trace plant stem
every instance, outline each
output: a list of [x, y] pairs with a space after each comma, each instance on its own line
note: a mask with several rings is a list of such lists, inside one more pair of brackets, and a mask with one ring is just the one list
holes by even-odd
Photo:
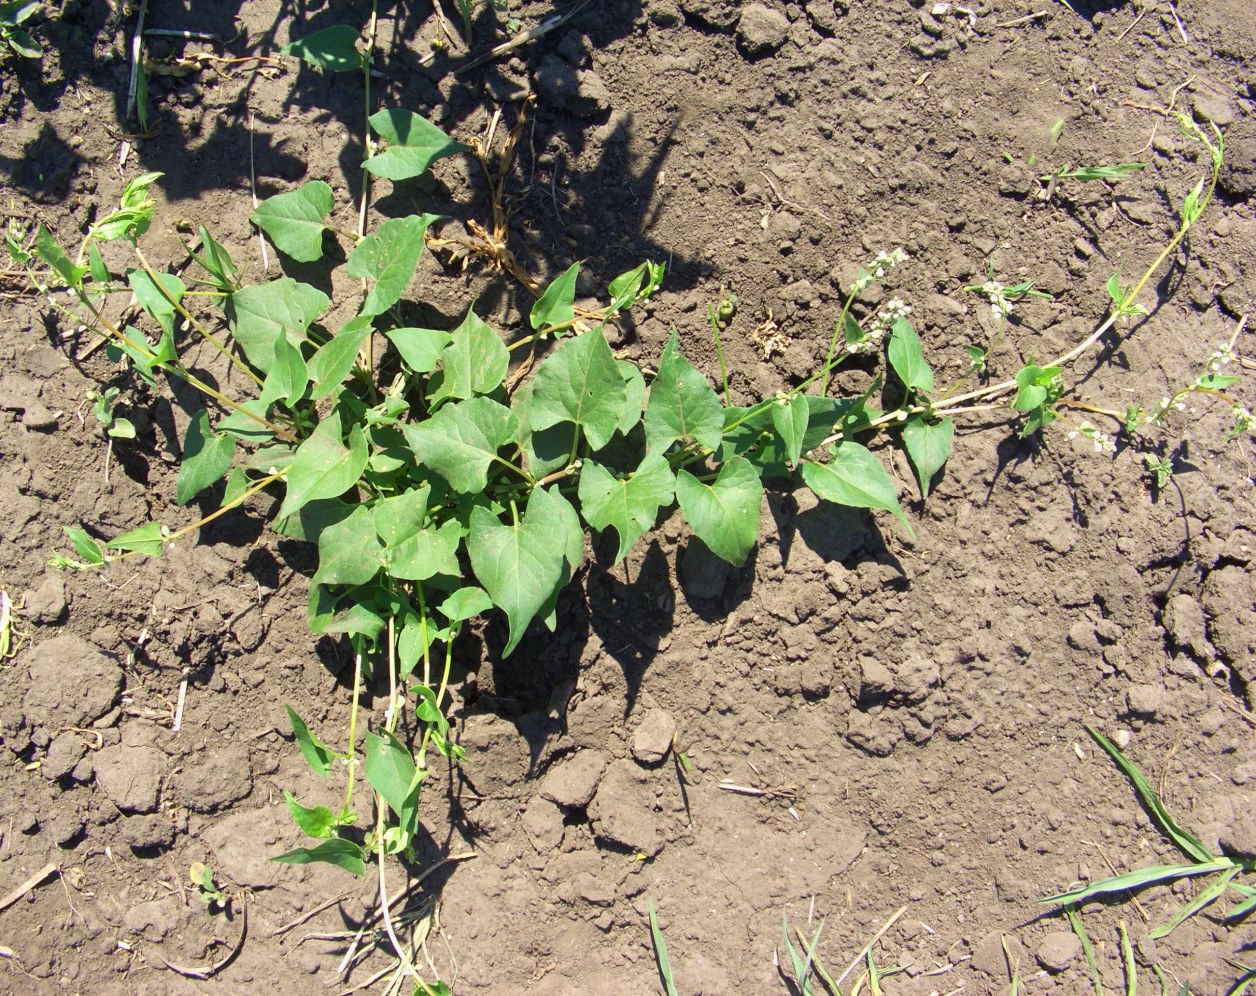
[[144, 270], [162, 297], [183, 316], [202, 337], [210, 343], [224, 356], [254, 382], [260, 389], [263, 385], [262, 380], [210, 333], [169, 293], [147, 261], [139, 247], [136, 243], [133, 249]]
[[345, 800], [342, 812], [347, 813], [351, 811], [357, 761], [356, 750], [356, 733], [362, 677], [362, 650], [359, 636], [353, 642], [355, 658], [354, 682], [350, 720], [348, 748], [346, 752], [348, 767], [347, 786]]
[[708, 305], [708, 315], [718, 359], [722, 383], [725, 407], [729, 407], [731, 404], [727, 372], [724, 352], [720, 335], [718, 318], [714, 306]]
[[823, 369], [823, 376], [819, 393], [822, 397], [827, 395], [830, 374], [835, 365], [834, 360], [839, 338], [845, 335], [847, 317], [855, 295], [853, 291], [846, 298], [832, 337]]

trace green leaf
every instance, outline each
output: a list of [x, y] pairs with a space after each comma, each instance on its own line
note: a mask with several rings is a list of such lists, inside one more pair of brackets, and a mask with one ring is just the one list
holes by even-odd
[[278, 250], [299, 262], [314, 262], [323, 255], [323, 239], [327, 226], [325, 219], [334, 207], [334, 199], [331, 187], [323, 180], [313, 180], [303, 184], [295, 190], [271, 196], [260, 203], [249, 220], [264, 231]]
[[81, 289], [83, 276], [88, 273], [89, 267], [81, 266], [74, 264], [48, 229], [41, 224], [38, 229], [36, 239], [36, 254], [56, 272], [70, 288]]
[[660, 359], [658, 373], [651, 385], [643, 422], [649, 449], [664, 450], [676, 440], [692, 439], [711, 452], [719, 447], [723, 435], [724, 417], [718, 396], [702, 374], [694, 368], [678, 349], [678, 332], [674, 328]]
[[405, 364], [415, 373], [430, 373], [436, 370], [439, 356], [442, 350], [452, 342], [452, 336], [447, 332], [439, 330], [420, 328], [399, 328], [385, 332], [385, 336], [393, 343]]
[[368, 455], [365, 437], [359, 424], [352, 427], [348, 448], [344, 446], [339, 414], [335, 410], [317, 426], [313, 432], [297, 449], [286, 479], [287, 492], [276, 517], [283, 518], [297, 511], [308, 502], [316, 499], [338, 497], [357, 483], [365, 467]]
[[79, 557], [86, 563], [90, 565], [104, 564], [104, 551], [100, 544], [90, 538], [86, 532], [79, 528], [63, 527], [66, 534]]
[[625, 308], [631, 307], [640, 300], [648, 299], [658, 287], [662, 280], [664, 273], [664, 265], [645, 262], [633, 269], [622, 274], [611, 281], [607, 288], [612, 299], [609, 311], [612, 316]]
[[752, 465], [743, 457], [734, 457], [722, 465], [714, 482], [710, 485], [705, 484], [683, 469], [676, 475], [676, 498], [685, 517], [698, 537], [714, 554], [736, 567], [743, 565], [757, 538], [763, 487]]
[[38, 59], [42, 57], [43, 51], [32, 36], [26, 31], [22, 29], [12, 28], [7, 31], [6, 39], [11, 48], [18, 54], [29, 59]]
[[1091, 726], [1083, 725], [1087, 732], [1118, 766], [1131, 782], [1140, 800], [1159, 829], [1186, 855], [1199, 862], [1207, 862], [1215, 860], [1210, 851], [1194, 836], [1179, 826], [1165, 808], [1158, 795], [1137, 766], [1132, 762], [1114, 745]]
[[637, 365], [627, 360], [616, 360], [616, 365], [625, 384], [625, 400], [623, 414], [616, 430], [625, 438], [629, 433], [641, 420], [647, 392], [643, 374]]
[[132, 440], [136, 438], [136, 431], [134, 425], [127, 418], [116, 418], [111, 427], [107, 430], [107, 434], [113, 438]]
[[274, 341], [285, 334], [291, 344], [298, 345], [305, 339], [309, 325], [327, 309], [330, 303], [328, 296], [314, 287], [286, 277], [266, 284], [246, 287], [229, 296], [224, 304], [233, 335], [251, 364], [266, 374], [274, 363]]
[[389, 146], [385, 151], [369, 158], [362, 164], [364, 169], [378, 176], [395, 181], [419, 177], [437, 160], [467, 151], [468, 147], [451, 139], [436, 126], [415, 113], [398, 109], [385, 109], [368, 118], [369, 125]]
[[157, 273], [158, 281], [167, 294], [165, 296], [146, 271], [134, 270], [128, 273], [128, 280], [139, 304], [148, 314], [156, 320], [165, 332], [173, 334], [175, 316], [177, 312], [174, 302], [180, 302], [186, 290], [185, 286], [179, 278], [173, 274]]
[[591, 527], [601, 530], [613, 527], [619, 536], [619, 545], [614, 563], [619, 563], [636, 542], [653, 527], [660, 508], [671, 503], [675, 493], [676, 479], [665, 456], [657, 451], [646, 456], [636, 471], [628, 479], [620, 480], [599, 464], [591, 460], [585, 460], [580, 476], [579, 492], [582, 514]]
[[425, 773], [417, 768], [410, 753], [394, 734], [384, 729], [380, 735], [367, 730], [364, 745], [364, 773], [369, 784], [377, 791], [397, 817], [403, 829], [412, 830], [415, 813], [415, 792]]
[[[241, 411], [233, 410], [230, 414], [219, 420], [218, 430], [241, 440], [258, 442], [273, 438], [274, 432], [260, 422]], [[264, 418], [268, 417], [270, 404], [259, 399], [239, 402], [241, 408]]]
[[282, 54], [296, 57], [320, 69], [335, 72], [359, 70], [363, 65], [363, 56], [356, 45], [361, 33], [350, 25], [336, 24], [320, 30], [308, 36], [285, 45], [280, 50]]
[[182, 460], [176, 486], [176, 500], [180, 506], [185, 505], [195, 496], [221, 479], [230, 468], [235, 456], [237, 442], [229, 436], [216, 434], [211, 430], [207, 411], [202, 409], [189, 422], [183, 442]]
[[1137, 890], [1154, 884], [1169, 883], [1180, 879], [1226, 871], [1238, 866], [1228, 857], [1198, 864], [1170, 866], [1151, 866], [1099, 881], [1072, 891], [1044, 898], [1040, 902], [1068, 905], [1083, 903], [1100, 896]]
[[228, 251], [214, 238], [204, 226], [199, 226], [198, 233], [202, 243], [203, 255], [197, 259], [211, 276], [217, 289], [230, 293], [237, 285], [238, 270]]
[[1231, 387], [1239, 381], [1240, 377], [1233, 375], [1206, 374], [1199, 377], [1197, 386], [1205, 390], [1219, 391], [1223, 391]]
[[514, 650], [530, 622], [540, 611], [560, 584], [565, 562], [563, 544], [555, 542], [552, 524], [544, 513], [548, 499], [555, 497], [538, 487], [530, 495], [526, 513], [521, 519], [515, 517], [510, 525], [504, 524], [484, 506], [478, 504], [472, 509], [469, 534], [466, 541], [472, 569], [496, 606], [506, 613], [509, 624], [509, 637], [502, 656], [507, 656]]
[[127, 532], [107, 542], [105, 546], [110, 549], [130, 551], [150, 556], [160, 556], [163, 549], [163, 538], [161, 526], [156, 522], [150, 522], [138, 528]]
[[269, 404], [280, 400], [291, 410], [303, 397], [310, 378], [309, 370], [300, 348], [289, 343], [286, 336], [280, 336], [274, 341], [275, 361], [264, 381], [259, 401]]
[[1031, 363], [1022, 368], [1014, 377], [1018, 387], [1018, 391], [1013, 401], [1013, 408], [1019, 411], [1031, 411], [1049, 401], [1053, 383], [1061, 372], [1061, 368], [1056, 366], [1044, 368]]
[[801, 456], [811, 414], [809, 402], [805, 395], [795, 394], [772, 405], [771, 410], [771, 420], [784, 448], [786, 462], [792, 466], [797, 465]]
[[390, 219], [381, 224], [376, 233], [364, 239], [349, 256], [346, 267], [348, 275], [373, 282], [361, 310], [362, 315], [374, 316], [382, 314], [398, 302], [412, 279], [424, 247], [424, 235], [430, 225], [441, 218], [435, 215], [423, 214]]
[[41, 0], [11, 0], [0, 5], [0, 23], [12, 26], [24, 23], [38, 8]]
[[902, 438], [905, 450], [917, 474], [923, 498], [927, 498], [933, 478], [945, 464], [950, 454], [954, 435], [954, 420], [950, 416], [931, 426], [921, 415], [909, 420], [902, 428]]
[[306, 864], [319, 862], [332, 864], [358, 877], [362, 877], [365, 873], [364, 851], [360, 845], [342, 838], [331, 838], [312, 848], [297, 848], [273, 858], [273, 861], [290, 864]]
[[1170, 935], [1177, 927], [1225, 894], [1231, 883], [1244, 869], [1240, 866], [1236, 866], [1220, 876], [1190, 902], [1176, 913], [1168, 922], [1150, 931], [1148, 936], [1154, 941]]
[[462, 537], [460, 524], [452, 519], [439, 525], [425, 524], [430, 488], [425, 485], [401, 495], [381, 500], [374, 505], [373, 517], [374, 527], [385, 548], [382, 558], [384, 566], [391, 577], [403, 580], [423, 581], [440, 574], [454, 576], [460, 574], [457, 552]]
[[934, 391], [934, 379], [932, 371], [924, 356], [922, 346], [918, 336], [907, 321], [900, 316], [894, 319], [890, 340], [887, 351], [889, 362], [904, 385], [910, 391], [915, 390]]
[[430, 399], [433, 406], [448, 398], [468, 399], [476, 395], [488, 395], [502, 384], [509, 367], [510, 357], [509, 351], [496, 332], [470, 309], [462, 322], [453, 332], [450, 343], [441, 351], [439, 359], [442, 376]]
[[833, 446], [831, 460], [825, 464], [805, 460], [801, 465], [801, 472], [804, 482], [820, 498], [845, 506], [886, 510], [895, 515], [902, 523], [909, 537], [914, 538], [914, 532], [899, 504], [893, 480], [873, 454], [860, 444], [846, 441]]
[[331, 838], [334, 829], [339, 823], [335, 814], [326, 806], [305, 807], [298, 803], [290, 791], [285, 790], [284, 795], [288, 808], [299, 828], [308, 836], [318, 839]]
[[597, 451], [607, 444], [619, 426], [627, 398], [626, 386], [601, 329], [593, 329], [573, 339], [566, 340], [542, 363], [535, 376], [529, 412], [532, 430], [542, 430], [566, 421], [579, 426], [591, 446]]
[[316, 400], [331, 392], [346, 380], [357, 361], [360, 348], [372, 330], [372, 320], [369, 316], [359, 315], [348, 322], [326, 343], [319, 348], [309, 363], [310, 375], [315, 382], [310, 398]]
[[319, 566], [312, 579], [313, 584], [326, 585], [331, 584], [360, 585], [370, 582], [380, 570], [383, 548], [377, 537], [369, 507], [359, 504], [344, 518], [325, 526], [318, 534]]
[[440, 611], [451, 624], [461, 623], [487, 612], [493, 607], [492, 599], [483, 589], [473, 586], [467, 586], [457, 590], [440, 605]]
[[487, 485], [488, 469], [501, 447], [511, 440], [517, 426], [515, 418], [509, 409], [488, 398], [481, 397], [445, 405], [423, 423], [403, 426], [403, 432], [418, 461], [442, 476], [455, 491], [471, 494], [482, 492]]
[[[148, 187], [165, 174], [158, 172], [148, 172], [140, 175], [129, 182], [124, 189], [119, 208], [91, 226], [88, 233], [89, 238], [109, 241], [124, 237], [134, 240], [139, 238], [150, 227], [156, 204], [148, 193]], [[145, 101], [137, 95], [138, 106], [143, 107]]]
[[533, 306], [530, 313], [530, 324], [534, 330], [549, 329], [559, 325], [568, 326], [574, 319], [574, 302], [576, 281], [581, 264], [577, 261], [549, 285]]
[[312, 734], [307, 725], [291, 707], [284, 705], [300, 750], [313, 772], [324, 776], [328, 774], [333, 760], [336, 755]]
[[563, 589], [571, 581], [583, 558], [585, 533], [578, 512], [555, 486], [550, 489], [534, 489], [528, 512], [535, 514], [548, 523], [552, 542], [561, 553], [563, 564], [558, 582], [537, 614], [552, 633], [557, 625], [556, 606]]
[[93, 281], [100, 284], [106, 284], [111, 281], [112, 276], [100, 253], [98, 243], [92, 242], [89, 248], [89, 270]]

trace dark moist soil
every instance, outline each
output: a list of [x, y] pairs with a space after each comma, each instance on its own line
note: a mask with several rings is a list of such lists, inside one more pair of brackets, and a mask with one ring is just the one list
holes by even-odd
[[[768, 495], [759, 547], [743, 570], [717, 563], [673, 516], [613, 570], [614, 538], [594, 540], [553, 636], [538, 628], [503, 662], [504, 624], [495, 618], [460, 643], [454, 720], [467, 756], [461, 773], [434, 771], [415, 878], [449, 857], [412, 892], [433, 964], [458, 992], [621, 994], [660, 991], [645, 916], [656, 905], [681, 993], [781, 992], [782, 923], [822, 934], [817, 953], [836, 976], [900, 907], [877, 949], [886, 994], [1005, 992], [1012, 960], [1028, 992], [1089, 992], [1089, 973], [1063, 918], [1040, 898], [1122, 870], [1184, 860], [1154, 829], [1124, 778], [1083, 732], [1089, 722], [1129, 749], [1178, 819], [1214, 851], [1256, 853], [1253, 651], [1256, 627], [1251, 437], [1225, 444], [1230, 404], [1196, 395], [1159, 438], [1102, 455], [1058, 425], [1029, 441], [998, 411], [963, 418], [946, 472], [924, 504], [902, 455], [882, 448], [918, 537], [913, 544], [889, 516], [820, 507], [804, 492]], [[905, 298], [942, 384], [953, 384], [993, 329], [988, 304], [961, 288], [993, 271], [1055, 295], [1023, 306], [989, 364], [996, 380], [1082, 340], [1105, 315], [1108, 276], [1137, 277], [1169, 239], [1177, 206], [1208, 165], [1162, 110], [1170, 103], [1224, 129], [1229, 160], [1216, 203], [1141, 300], [1153, 314], [1111, 336], [1069, 372], [1079, 398], [1110, 407], [1155, 406], [1232, 336], [1256, 295], [1256, 7], [1247, 0], [1114, 3], [999, 2], [607, 0], [499, 61], [456, 76], [460, 43], [422, 64], [441, 28], [429, 5], [382, 3], [370, 105], [414, 108], [467, 142], [501, 109], [499, 140], [535, 91], [508, 183], [512, 251], [543, 280], [583, 259], [582, 295], [646, 258], [668, 263], [666, 287], [613, 338], [615, 347], [650, 365], [674, 325], [694, 362], [719, 376], [705, 309], [729, 291], [740, 303], [724, 338], [733, 401], [741, 404], [791, 387], [818, 367], [857, 264], [901, 245], [912, 257], [857, 309]], [[106, 538], [154, 519], [176, 528], [213, 509], [212, 497], [179, 510], [174, 499], [180, 440], [195, 402], [185, 391], [148, 392], [6, 271], [0, 341], [2, 579], [30, 637], [0, 675], [0, 893], [51, 863], [59, 869], [0, 912], [3, 991], [103, 993], [334, 991], [387, 968], [386, 940], [337, 983], [346, 941], [376, 906], [377, 885], [326, 866], [295, 868], [268, 859], [301, 842], [282, 795], [336, 806], [344, 776], [313, 776], [292, 741], [285, 703], [334, 745], [347, 735], [348, 650], [306, 631], [311, 550], [270, 532], [271, 497], [214, 523], [158, 560], [127, 560], [102, 573], [62, 573], [44, 566], [70, 524]], [[356, 226], [364, 83], [285, 62], [206, 62], [197, 73], [151, 76], [151, 138], [123, 120], [132, 16], [71, 0], [32, 21], [47, 50], [41, 64], [5, 58], [0, 114], [5, 213], [53, 228], [68, 245], [143, 170], [164, 171], [147, 258], [176, 266], [196, 225], [207, 224], [256, 282], [281, 273], [250, 227], [252, 169], [259, 198], [320, 178], [335, 188], [339, 228]], [[1256, 932], [1206, 911], [1158, 942], [1147, 937], [1194, 893], [1179, 886], [1084, 913], [1105, 987], [1122, 989], [1117, 920], [1127, 922], [1143, 986], [1157, 992], [1150, 965], [1199, 994], [1222, 993], [1252, 956]], [[150, 38], [151, 58], [275, 56], [280, 44], [332, 23], [367, 24], [370, 5], [151, 2], [148, 25], [213, 33], [220, 43]], [[511, 279], [427, 258], [413, 288], [418, 324], [454, 323], [471, 301], [509, 336], [532, 299]], [[453, 214], [442, 235], [489, 213], [479, 170], [453, 159], [437, 166], [438, 186], [376, 184], [372, 221], [419, 210]], [[1064, 183], [1046, 204], [1036, 177], [1059, 166], [1147, 162], [1119, 183]], [[86, 397], [116, 384], [139, 438], [108, 445]], [[186, 875], [201, 860], [236, 899], [231, 917], [207, 913]], [[1250, 406], [1251, 333], [1241, 334], [1233, 399]], [[1144, 473], [1144, 453], [1175, 457], [1177, 476], [1157, 491]], [[187, 341], [189, 360], [244, 393], [207, 349]], [[571, 5], [512, 2], [525, 27]], [[166, 968], [207, 969], [238, 946], [238, 954], [205, 982]], [[504, 40], [481, 10], [475, 52]], [[358, 291], [346, 283], [328, 326], [352, 312]], [[661, 753], [673, 730], [694, 771]], [[171, 730], [182, 675], [189, 676], [180, 730]], [[288, 264], [290, 274], [327, 285], [324, 271]], [[336, 903], [285, 934], [276, 930], [339, 896]], [[866, 369], [838, 384], [862, 391]]]

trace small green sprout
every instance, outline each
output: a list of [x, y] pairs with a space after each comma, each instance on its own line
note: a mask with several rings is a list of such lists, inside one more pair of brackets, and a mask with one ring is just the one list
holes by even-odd
[[189, 868], [189, 879], [196, 888], [201, 899], [207, 906], [211, 912], [225, 910], [231, 898], [215, 884], [212, 870], [202, 862], [193, 862]]
[[1105, 286], [1108, 295], [1112, 301], [1114, 313], [1120, 318], [1128, 318], [1134, 316], [1147, 314], [1146, 309], [1134, 303], [1133, 298], [1133, 288], [1121, 284], [1121, 272], [1118, 268], [1109, 279]]
[[988, 352], [986, 349], [976, 345], [965, 345], [964, 349], [968, 356], [971, 369], [979, 374], [985, 374], [987, 367], [987, 358]]
[[1153, 485], [1156, 490], [1162, 490], [1170, 481], [1174, 472], [1172, 458], [1159, 459], [1154, 454], [1144, 454], [1144, 460], [1148, 473], [1152, 478]]
[[88, 396], [93, 403], [92, 413], [103, 426], [108, 436], [113, 439], [136, 439], [136, 429], [131, 421], [116, 415], [115, 408], [120, 391], [118, 387], [109, 387], [103, 392], [91, 392]]
[[43, 50], [29, 33], [20, 26], [39, 8], [39, 0], [11, 0], [0, 5], [0, 41], [18, 55], [30, 59], [42, 59]]

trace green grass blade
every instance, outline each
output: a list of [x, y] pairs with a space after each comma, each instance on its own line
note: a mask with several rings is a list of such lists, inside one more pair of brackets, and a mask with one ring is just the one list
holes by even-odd
[[1181, 910], [1164, 925], [1152, 930], [1149, 935], [1151, 939], [1156, 940], [1167, 936], [1188, 919], [1215, 901], [1223, 895], [1231, 882], [1240, 872], [1242, 868], [1234, 868], [1221, 876], [1204, 890], [1191, 902]]
[[1096, 742], [1117, 764], [1133, 784], [1140, 799], [1153, 821], [1172, 842], [1189, 857], [1200, 862], [1211, 862], [1215, 858], [1196, 837], [1179, 827], [1165, 809], [1159, 797], [1137, 766], [1127, 759], [1120, 750], [1089, 725], [1084, 728]]
[[1000, 942], [1009, 973], [1010, 979], [1010, 987], [1007, 996], [1020, 996], [1022, 988], [1022, 982], [1019, 975], [1020, 959], [1014, 961], [1006, 941], [1006, 936], [1000, 934]]
[[1239, 996], [1247, 992], [1252, 983], [1256, 981], [1256, 967], [1249, 967], [1227, 958], [1229, 964], [1243, 973], [1227, 992], [1226, 996]]
[[[1249, 894], [1245, 900], [1231, 910], [1223, 919], [1226, 923], [1238, 920], [1256, 911], [1256, 894]], [[1251, 890], [1243, 889], [1243, 893], [1251, 893]]]
[[782, 918], [785, 947], [791, 963], [796, 983], [800, 988], [802, 996], [813, 996], [809, 980], [811, 964], [811, 951], [819, 936], [818, 929], [815, 940], [810, 945], [806, 945], [807, 955], [805, 959], [800, 955], [791, 942], [787, 919], [787, 914], [783, 912]]
[[1097, 966], [1092, 945], [1074, 905], [1066, 905], [1064, 911], [1075, 934], [1079, 939], [1087, 963], [1091, 971], [1094, 989], [1096, 996], [1105, 996]]
[[659, 973], [667, 996], [678, 996], [678, 992], [674, 983], [666, 946], [662, 931], [658, 924], [655, 909], [652, 898], [648, 898], [648, 919]]
[[1153, 884], [1169, 882], [1184, 878], [1226, 871], [1241, 867], [1227, 857], [1195, 865], [1152, 866], [1100, 881], [1073, 891], [1045, 898], [1041, 902], [1069, 905], [1085, 902], [1098, 896], [1125, 891], [1133, 891]]
[[819, 936], [819, 928], [813, 942], [809, 946], [805, 936], [801, 931], [795, 929], [800, 943], [808, 947], [808, 956], [812, 961], [812, 967], [819, 976], [826, 987], [833, 996], [844, 996], [842, 991], [822, 962], [816, 948]]
[[1126, 981], [1126, 996], [1137, 996], [1137, 968], [1132, 947], [1125, 922], [1121, 920], [1118, 926], [1119, 930], [1121, 951]]

